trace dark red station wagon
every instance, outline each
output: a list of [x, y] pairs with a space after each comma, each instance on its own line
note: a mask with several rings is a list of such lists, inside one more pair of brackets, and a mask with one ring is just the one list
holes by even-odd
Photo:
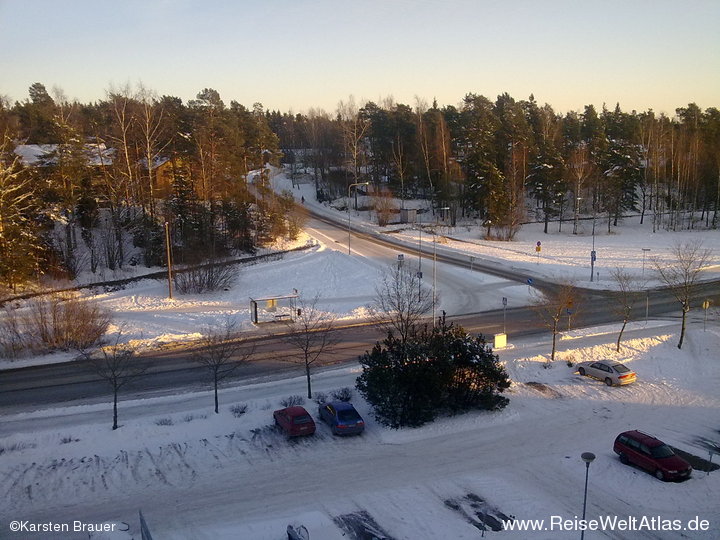
[[289, 437], [301, 436], [314, 434], [316, 427], [314, 421], [306, 409], [300, 406], [293, 406], [278, 410], [273, 413], [275, 424], [280, 426]]
[[666, 481], [685, 479], [691, 477], [692, 467], [688, 462], [676, 455], [668, 445], [654, 437], [637, 430], [632, 430], [620, 434], [616, 438], [613, 449], [619, 456], [621, 462], [625, 464], [633, 464], [655, 475], [658, 479]]

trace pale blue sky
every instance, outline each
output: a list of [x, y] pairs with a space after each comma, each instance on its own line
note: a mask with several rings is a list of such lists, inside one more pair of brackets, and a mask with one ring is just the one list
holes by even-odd
[[540, 103], [548, 102], [558, 111], [579, 110], [588, 103], [613, 107], [617, 101], [626, 111], [651, 109], [671, 113], [694, 100], [701, 108], [720, 107], [720, 0], [555, 0], [488, 1], [484, 0], [115, 0], [0, 0], [0, 94], [19, 101], [28, 98], [27, 88], [35, 82], [62, 88], [67, 96], [85, 102], [104, 98], [110, 86], [141, 82], [159, 94], [191, 99], [203, 88], [215, 88], [227, 104], [233, 99], [247, 106], [259, 101], [272, 110], [301, 112], [315, 106], [333, 112], [338, 102], [353, 94], [358, 102], [393, 96], [397, 102], [413, 105], [416, 95], [430, 102], [435, 97], [441, 105], [458, 104], [469, 91], [492, 98], [505, 91], [518, 100], [533, 94]]

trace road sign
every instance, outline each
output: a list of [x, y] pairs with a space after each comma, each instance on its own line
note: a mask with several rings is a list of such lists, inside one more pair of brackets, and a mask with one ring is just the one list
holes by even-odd
[[539, 253], [541, 250], [541, 246], [537, 245], [539, 246], [536, 246], [535, 251]]
[[422, 271], [418, 271], [416, 275], [417, 278], [422, 279], [423, 275]]
[[527, 284], [530, 285], [534, 284], [533, 283], [533, 279], [532, 278], [528, 278], [527, 280]]
[[502, 304], [503, 306], [507, 306], [507, 297], [503, 297], [502, 300]]
[[541, 245], [541, 241], [538, 241], [536, 244], [537, 247], [540, 247]]
[[709, 300], [705, 300], [702, 305], [702, 307], [705, 311], [706, 310], [709, 308], [710, 304]]

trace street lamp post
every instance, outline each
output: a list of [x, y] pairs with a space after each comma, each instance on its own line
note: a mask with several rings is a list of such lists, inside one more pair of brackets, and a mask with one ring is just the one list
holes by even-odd
[[362, 182], [358, 183], [353, 183], [348, 186], [348, 199], [347, 203], [348, 221], [348, 255], [352, 254], [351, 253], [350, 244], [351, 233], [350, 214], [350, 199], [351, 189], [353, 186], [368, 185], [370, 182]]
[[[433, 278], [432, 301], [432, 310], [433, 328], [436, 324], [435, 316], [436, 302], [436, 259], [437, 261], [436, 252], [436, 247], [437, 241], [436, 230], [433, 230]], [[438, 217], [437, 211], [443, 211], [443, 220], [444, 218], [444, 212], [450, 209], [449, 207], [443, 207], [437, 209], [436, 214], [436, 229], [438, 225]]]
[[652, 250], [649, 248], [641, 248], [643, 252], [642, 267], [642, 277], [644, 280], [645, 267], [645, 263], [646, 253]]
[[594, 268], [594, 264], [596, 259], [595, 242], [595, 226], [596, 220], [595, 213], [593, 213], [593, 218], [592, 239], [591, 262], [591, 272], [590, 281], [593, 282]]
[[169, 299], [173, 299], [172, 290], [172, 250], [170, 240], [170, 226], [168, 222], [165, 222], [164, 226], [165, 232], [166, 253], [168, 270], [167, 274], [168, 280], [168, 295]]
[[584, 525], [586, 514], [587, 492], [588, 482], [589, 468], [590, 464], [596, 457], [593, 453], [589, 452], [585, 452], [581, 454], [581, 459], [585, 462], [586, 466], [584, 497], [582, 518], [583, 526], [581, 530], [581, 540], [584, 540]]
[[418, 301], [421, 302], [421, 294], [422, 272], [422, 257], [421, 244], [422, 240], [421, 238], [422, 230], [421, 226], [419, 222], [419, 218], [417, 218], [419, 236], [418, 239], [418, 270], [417, 274], [418, 280]]

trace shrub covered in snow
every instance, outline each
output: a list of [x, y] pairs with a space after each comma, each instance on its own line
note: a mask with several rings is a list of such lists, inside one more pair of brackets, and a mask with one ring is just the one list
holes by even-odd
[[288, 407], [302, 405], [305, 403], [305, 399], [299, 395], [292, 395], [288, 397], [281, 400], [281, 405], [284, 407]]
[[373, 407], [375, 416], [379, 422], [392, 427], [419, 426], [433, 420], [442, 412], [453, 414], [474, 409], [501, 409], [507, 405], [508, 399], [500, 395], [510, 384], [509, 378], [498, 358], [482, 337], [472, 337], [460, 327], [446, 324], [443, 320], [439, 326], [430, 330], [426, 329], [404, 342], [389, 333], [387, 338], [360, 358], [363, 372], [357, 381], [357, 389]]
[[332, 397], [336, 400], [340, 401], [347, 402], [351, 401], [353, 396], [353, 392], [351, 388], [347, 387], [343, 387], [332, 392]]
[[230, 410], [234, 417], [238, 418], [245, 414], [247, 410], [247, 404], [241, 403], [243, 404], [235, 404], [230, 407]]
[[327, 402], [328, 396], [326, 393], [322, 392], [315, 392], [314, 394], [313, 401], [319, 405], [320, 404]]

